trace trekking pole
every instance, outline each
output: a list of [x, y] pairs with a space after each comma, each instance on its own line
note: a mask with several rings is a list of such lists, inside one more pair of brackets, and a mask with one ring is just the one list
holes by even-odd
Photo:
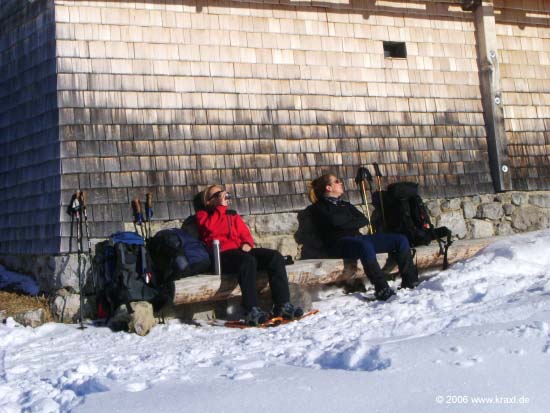
[[[93, 273], [92, 264], [92, 251], [89, 228], [87, 210], [87, 196], [86, 192], [82, 191], [81, 194], [81, 204], [82, 214], [84, 218], [85, 229], [88, 247], [88, 257], [90, 265], [90, 269]], [[92, 278], [93, 287], [95, 291], [95, 281], [93, 277]]]
[[75, 208], [77, 208], [78, 202], [77, 196], [75, 192], [71, 197], [71, 199], [67, 208], [66, 212], [70, 215], [71, 219], [70, 233], [69, 242], [69, 255], [72, 251], [72, 242], [74, 233], [75, 213]]
[[378, 163], [374, 162], [373, 166], [375, 170], [375, 174], [377, 178], [378, 187], [379, 191], [382, 214], [384, 228], [386, 228], [385, 209], [384, 211], [383, 197], [381, 183], [381, 178], [382, 176]]
[[134, 224], [136, 234], [140, 235], [140, 233], [137, 228], [137, 225], [139, 225], [141, 232], [141, 236], [143, 237], [144, 236], [142, 223], [143, 225], [143, 218], [140, 199], [136, 198], [131, 202], [133, 212]]
[[370, 175], [370, 173], [367, 168], [363, 167], [359, 167], [357, 173], [355, 180], [356, 184], [358, 184], [360, 188], [361, 197], [366, 210], [367, 216], [369, 223], [368, 225], [370, 234], [375, 234], [371, 222], [370, 213], [367, 196], [366, 185], [367, 174]]
[[146, 222], [148, 225], [148, 234], [147, 238], [152, 238], [151, 221], [153, 216], [152, 199], [152, 193], [147, 193], [146, 195], [146, 199], [145, 214]]
[[67, 211], [71, 216], [71, 237], [73, 225], [76, 221], [76, 228], [77, 236], [76, 234], [77, 248], [77, 266], [79, 286], [80, 316], [80, 324], [79, 329], [83, 329], [87, 328], [83, 324], [83, 287], [82, 264], [83, 242], [82, 218], [81, 214], [82, 210], [82, 194], [80, 190], [77, 190], [73, 195]]

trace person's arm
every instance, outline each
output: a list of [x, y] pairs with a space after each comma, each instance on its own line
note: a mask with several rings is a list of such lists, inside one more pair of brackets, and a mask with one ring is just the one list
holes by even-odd
[[240, 248], [244, 250], [250, 250], [243, 246], [247, 245], [251, 248], [254, 248], [254, 240], [248, 227], [240, 215], [236, 214], [234, 222], [235, 224], [235, 228], [236, 232], [241, 244]]
[[228, 207], [221, 205], [217, 205], [214, 209], [209, 211], [203, 210], [197, 212], [196, 219], [199, 230], [201, 240], [210, 248], [214, 238], [214, 234], [218, 233], [220, 229], [227, 225], [226, 211]]
[[328, 224], [331, 228], [342, 230], [348, 230], [359, 229], [369, 224], [369, 222], [367, 218], [351, 204], [347, 204], [346, 206], [334, 206], [332, 207], [326, 204], [319, 204], [316, 209], [317, 221], [318, 225], [324, 225]]

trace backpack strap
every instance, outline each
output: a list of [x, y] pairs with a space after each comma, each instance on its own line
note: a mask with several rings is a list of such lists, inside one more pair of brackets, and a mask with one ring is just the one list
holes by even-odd
[[[452, 233], [446, 226], [442, 227], [434, 228], [432, 225], [431, 231], [435, 239], [437, 239], [440, 248], [439, 255], [443, 255], [443, 270], [446, 270], [448, 267], [448, 248], [453, 244], [452, 237]], [[445, 240], [442, 239], [445, 238]]]

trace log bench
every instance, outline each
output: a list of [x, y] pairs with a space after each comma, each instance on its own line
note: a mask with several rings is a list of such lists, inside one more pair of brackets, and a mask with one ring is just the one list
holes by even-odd
[[[357, 262], [345, 262], [341, 259], [310, 259], [297, 261], [293, 264], [286, 267], [288, 275], [289, 282], [299, 286], [310, 287], [324, 285], [366, 276]], [[240, 296], [241, 292], [235, 278], [230, 276], [221, 276], [207, 274], [188, 277], [176, 281], [175, 287], [174, 306], [188, 304], [221, 301]], [[448, 255], [449, 265], [472, 256], [495, 240], [495, 238], [487, 238], [472, 240], [457, 241], [449, 248]], [[416, 259], [419, 271], [442, 266], [443, 257], [439, 256], [439, 248], [436, 242], [432, 245], [417, 248]], [[258, 290], [265, 290], [268, 285], [267, 276], [261, 273], [258, 279]], [[387, 258], [387, 254], [378, 254], [378, 260], [382, 266]]]

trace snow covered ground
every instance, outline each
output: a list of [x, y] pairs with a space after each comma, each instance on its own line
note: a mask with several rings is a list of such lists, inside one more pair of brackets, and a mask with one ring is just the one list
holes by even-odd
[[386, 303], [366, 302], [362, 295], [342, 296], [337, 290], [326, 293], [322, 300], [313, 304], [322, 312], [302, 321], [271, 329], [232, 330], [219, 327], [186, 325], [175, 322], [155, 327], [147, 337], [112, 332], [105, 328], [90, 327], [81, 332], [75, 325], [48, 324], [36, 329], [20, 327], [10, 320], [0, 327], [0, 412], [36, 411], [115, 412], [419, 412], [547, 412], [550, 401], [548, 386], [550, 375], [550, 230], [507, 238], [492, 245], [473, 258], [435, 275], [414, 291], [399, 291], [398, 296]]

